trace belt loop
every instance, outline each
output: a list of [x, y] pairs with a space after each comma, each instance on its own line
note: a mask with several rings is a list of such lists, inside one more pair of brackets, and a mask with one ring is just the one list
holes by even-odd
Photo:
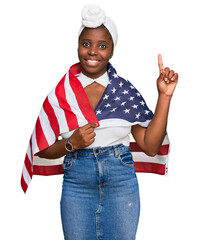
[[117, 146], [115, 145], [113, 146], [114, 148], [115, 157], [118, 157], [118, 153]]
[[77, 159], [78, 151], [77, 149], [75, 152], [74, 150], [74, 160], [76, 160]]

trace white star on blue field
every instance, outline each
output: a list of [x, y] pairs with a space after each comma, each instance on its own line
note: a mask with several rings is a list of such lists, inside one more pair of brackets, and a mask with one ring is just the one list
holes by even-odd
[[129, 81], [118, 76], [116, 71], [109, 62], [108, 67], [109, 83], [106, 88], [103, 95], [96, 108], [95, 113], [98, 119], [98, 121], [106, 119], [110, 119], [119, 118], [127, 121], [132, 123], [135, 122], [144, 122], [152, 119], [153, 115], [152, 111], [148, 108], [146, 103], [142, 96], [137, 90]]

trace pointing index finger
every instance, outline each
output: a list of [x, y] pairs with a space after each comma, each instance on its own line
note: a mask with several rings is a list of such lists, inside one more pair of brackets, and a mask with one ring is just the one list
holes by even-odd
[[161, 54], [158, 54], [158, 64], [160, 72], [161, 73], [163, 73], [164, 69], [162, 58]]

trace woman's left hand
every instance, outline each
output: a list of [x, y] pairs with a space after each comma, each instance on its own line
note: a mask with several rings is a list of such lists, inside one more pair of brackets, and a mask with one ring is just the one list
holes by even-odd
[[159, 54], [158, 57], [158, 64], [160, 72], [160, 75], [157, 80], [157, 86], [159, 94], [164, 94], [164, 95], [172, 97], [174, 91], [178, 81], [178, 73], [175, 73], [172, 69], [171, 71], [168, 67], [164, 68], [163, 65], [163, 63], [161, 54]]

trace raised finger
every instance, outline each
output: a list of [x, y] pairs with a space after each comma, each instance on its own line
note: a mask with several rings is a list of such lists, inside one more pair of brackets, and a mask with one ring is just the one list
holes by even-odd
[[158, 54], [158, 64], [160, 73], [163, 73], [164, 72], [164, 68], [161, 54]]

